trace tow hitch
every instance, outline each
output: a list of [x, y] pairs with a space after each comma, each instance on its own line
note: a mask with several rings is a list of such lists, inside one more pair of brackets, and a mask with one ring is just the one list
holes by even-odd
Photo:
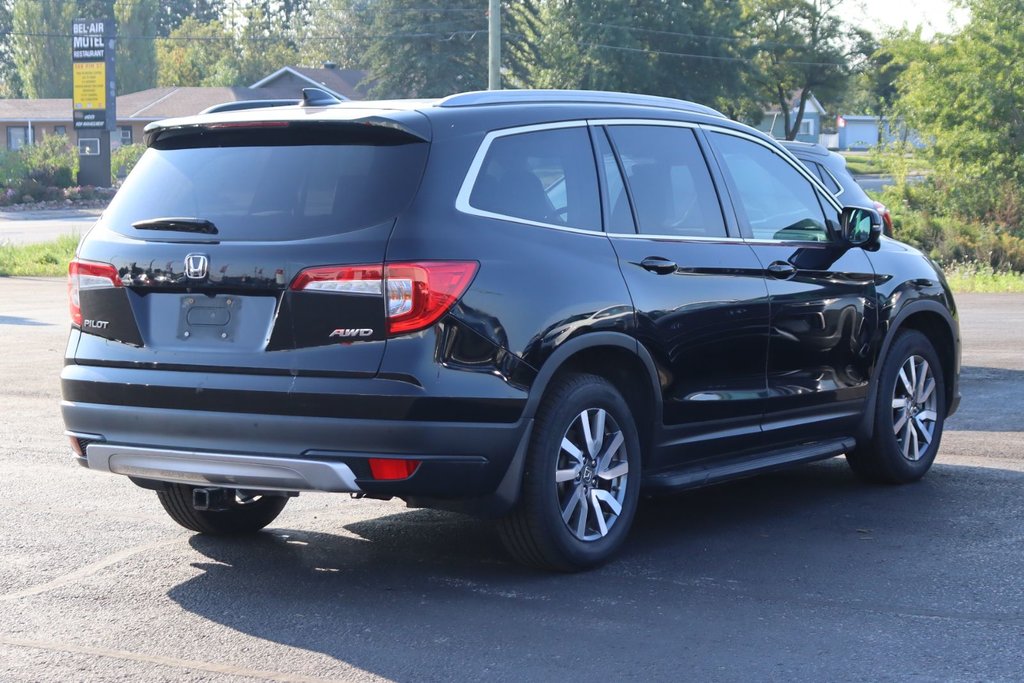
[[193, 491], [193, 508], [200, 511], [221, 511], [229, 509], [230, 503], [234, 501], [234, 491], [228, 489], [218, 488], [195, 488]]

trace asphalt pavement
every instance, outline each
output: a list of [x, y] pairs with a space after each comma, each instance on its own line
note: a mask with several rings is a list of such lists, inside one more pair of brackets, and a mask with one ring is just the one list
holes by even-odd
[[251, 540], [213, 539], [191, 534], [167, 519], [154, 495], [119, 477], [88, 472], [72, 463], [61, 431], [58, 378], [66, 332], [65, 286], [61, 280], [0, 278], [0, 670], [2, 681], [365, 681], [810, 680], [1019, 681], [1024, 670], [1024, 342], [1024, 295], [960, 296], [964, 341], [963, 406], [947, 427], [937, 464], [923, 482], [905, 487], [865, 486], [838, 459], [644, 503], [621, 557], [601, 569], [578, 575], [545, 575], [509, 562], [488, 523], [445, 513], [406, 509], [400, 502], [356, 501], [340, 495], [306, 494], [292, 501], [271, 528]]

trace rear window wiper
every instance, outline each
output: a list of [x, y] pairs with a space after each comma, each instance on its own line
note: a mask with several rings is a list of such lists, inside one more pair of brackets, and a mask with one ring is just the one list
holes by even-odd
[[132, 223], [132, 227], [139, 230], [170, 231], [209, 234], [218, 234], [218, 230], [214, 223], [208, 220], [190, 217], [163, 217], [143, 220]]

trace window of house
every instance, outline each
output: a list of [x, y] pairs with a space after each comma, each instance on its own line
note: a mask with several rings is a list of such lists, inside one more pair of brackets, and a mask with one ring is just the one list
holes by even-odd
[[705, 160], [692, 130], [679, 127], [639, 125], [610, 126], [608, 130], [619, 154], [635, 206], [640, 233], [686, 237], [725, 237], [726, 229], [718, 197]]
[[67, 135], [67, 127], [63, 125], [54, 126], [54, 133], [58, 135]]
[[601, 224], [597, 177], [593, 154], [587, 129], [580, 126], [506, 135], [494, 138], [489, 146], [469, 198], [469, 207], [492, 214], [544, 224], [600, 231]]
[[754, 239], [821, 242], [830, 240], [821, 204], [812, 184], [795, 168], [779, 155], [761, 144], [733, 135], [715, 132], [710, 134], [730, 186], [738, 216]]
[[805, 118], [801, 120], [799, 130], [799, 134], [804, 135], [814, 135], [814, 119]]
[[28, 131], [27, 126], [7, 126], [7, 148], [15, 152], [25, 146], [28, 142]]
[[133, 140], [133, 134], [131, 126], [119, 126], [120, 138], [120, 145], [128, 145], [132, 144]]

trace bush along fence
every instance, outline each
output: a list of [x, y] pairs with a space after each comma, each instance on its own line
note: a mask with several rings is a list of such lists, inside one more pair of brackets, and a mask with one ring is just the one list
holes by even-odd
[[[109, 199], [113, 193], [112, 189], [77, 186], [78, 158], [66, 135], [49, 135], [32, 144], [15, 151], [0, 151], [0, 207], [41, 202], [72, 202]], [[143, 145], [124, 145], [112, 152], [112, 184], [116, 184], [127, 175], [146, 149]]]

